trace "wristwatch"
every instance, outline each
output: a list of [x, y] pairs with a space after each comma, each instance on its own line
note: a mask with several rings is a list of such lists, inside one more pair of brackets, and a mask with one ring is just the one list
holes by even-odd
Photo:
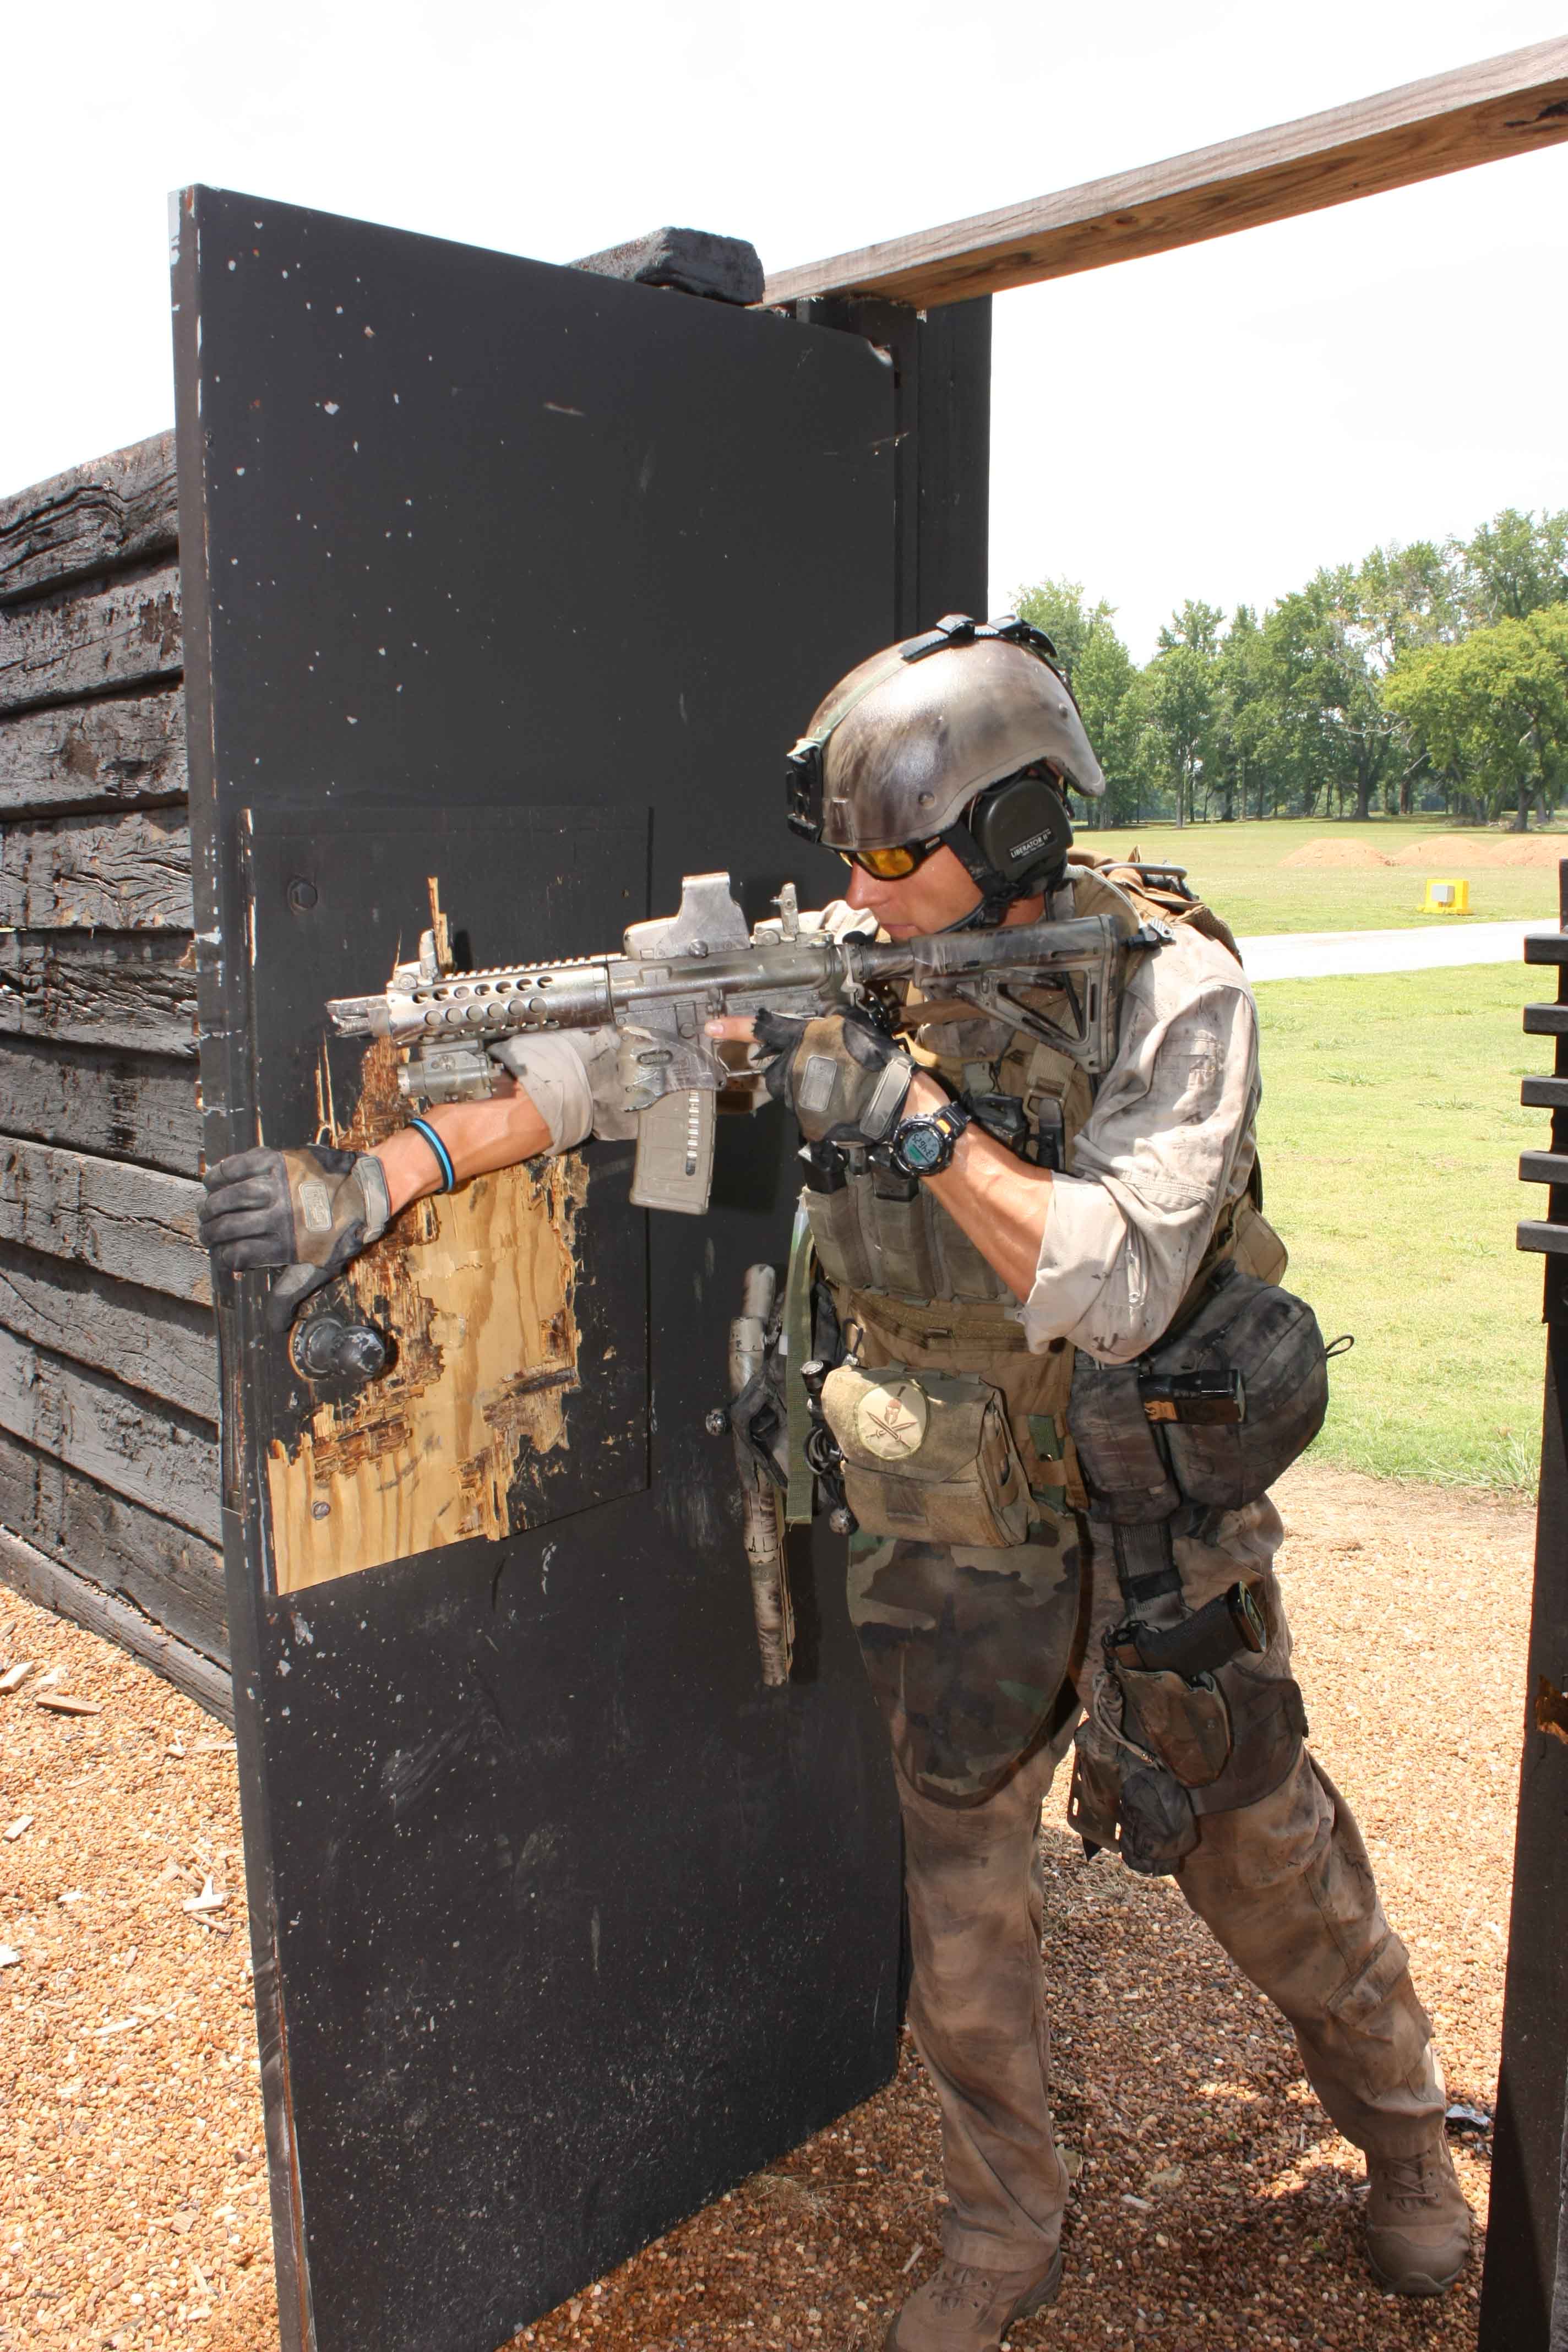
[[971, 1122], [971, 1114], [957, 1103], [949, 1103], [934, 1112], [917, 1114], [900, 1120], [889, 1140], [889, 1154], [895, 1167], [905, 1175], [920, 1178], [941, 1173], [950, 1165], [959, 1139]]

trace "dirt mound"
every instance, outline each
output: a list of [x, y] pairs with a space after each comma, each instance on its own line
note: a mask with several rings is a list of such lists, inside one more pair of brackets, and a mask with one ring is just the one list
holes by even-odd
[[1438, 837], [1405, 845], [1390, 861], [1400, 867], [1416, 867], [1435, 876], [1495, 866], [1499, 863], [1497, 853], [1500, 844], [1495, 836], [1480, 832]]
[[1281, 869], [1328, 868], [1352, 868], [1368, 869], [1387, 866], [1392, 861], [1363, 841], [1357, 839], [1337, 840], [1325, 837], [1302, 845], [1279, 860]]
[[1554, 868], [1561, 858], [1568, 856], [1568, 835], [1509, 835], [1478, 832], [1432, 837], [1426, 841], [1408, 844], [1397, 852], [1390, 862], [1402, 867], [1418, 867], [1436, 877], [1449, 871], [1463, 874], [1469, 868]]
[[1500, 867], [1555, 868], [1559, 862], [1568, 855], [1568, 835], [1559, 835], [1505, 836], [1493, 845], [1492, 863]]

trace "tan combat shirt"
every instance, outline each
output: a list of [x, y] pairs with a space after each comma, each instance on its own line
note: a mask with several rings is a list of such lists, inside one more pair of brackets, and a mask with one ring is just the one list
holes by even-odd
[[1189, 926], [1178, 926], [1172, 944], [1136, 961], [1126, 986], [1119, 1052], [1071, 1148], [1072, 1173], [1055, 1177], [1034, 1283], [1022, 1314], [1030, 1346], [1037, 1352], [1063, 1337], [1103, 1362], [1127, 1362], [1155, 1342], [1169, 1324], [1203, 1257], [1221, 1208], [1244, 1194], [1256, 1158], [1253, 1126], [1260, 1094], [1256, 1005], [1242, 969], [1226, 949]]

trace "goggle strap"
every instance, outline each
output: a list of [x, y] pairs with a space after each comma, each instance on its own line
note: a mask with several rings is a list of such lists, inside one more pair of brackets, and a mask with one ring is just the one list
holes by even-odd
[[879, 665], [847, 694], [830, 708], [826, 717], [813, 732], [799, 739], [795, 748], [798, 751], [811, 745], [824, 751], [831, 735], [854, 709], [890, 676], [895, 674], [902, 656], [895, 655]]

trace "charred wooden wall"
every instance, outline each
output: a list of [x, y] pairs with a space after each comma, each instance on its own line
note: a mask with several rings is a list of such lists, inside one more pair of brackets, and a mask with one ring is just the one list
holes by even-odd
[[0, 1578], [134, 1650], [217, 1712], [227, 1712], [227, 1648], [218, 1523], [217, 1374], [207, 1262], [196, 1234], [200, 1138], [174, 442], [166, 434], [0, 500]]

